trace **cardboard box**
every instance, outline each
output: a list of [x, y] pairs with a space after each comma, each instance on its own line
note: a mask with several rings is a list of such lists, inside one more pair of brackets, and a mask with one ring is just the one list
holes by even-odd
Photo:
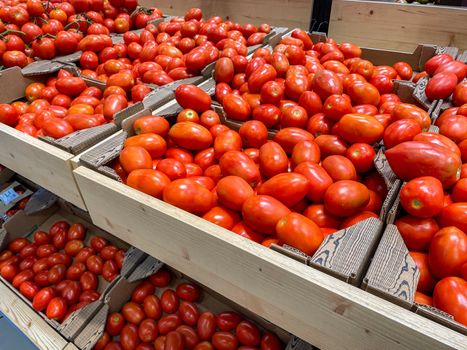
[[[90, 223], [90, 219], [87, 213], [60, 199], [50, 193], [40, 193], [38, 198], [32, 198], [24, 210], [20, 211], [8, 221], [4, 225], [0, 232], [0, 250], [5, 249], [8, 243], [15, 238], [26, 237], [32, 240], [32, 234], [38, 230], [42, 230], [48, 232], [49, 228], [56, 222], [60, 220], [65, 220], [71, 223], [82, 223], [87, 229], [87, 233], [85, 243], [88, 244], [93, 236], [98, 235], [104, 237], [112, 244], [122, 249], [126, 249], [124, 264], [120, 272], [120, 276], [128, 276], [134, 269], [146, 256], [143, 252], [118, 239]], [[99, 285], [97, 290], [101, 295], [100, 299], [74, 312], [65, 320], [61, 324], [53, 320], [48, 319], [43, 312], [38, 313], [44, 320], [68, 340], [72, 340], [86, 325], [91, 318], [101, 307], [101, 301], [118, 279], [118, 277], [109, 283], [102, 276], [98, 276]], [[0, 277], [0, 281], [7, 285], [20, 298], [32, 308], [32, 303], [28, 300], [6, 280]]]
[[[132, 293], [136, 286], [146, 278], [153, 274], [163, 267], [163, 263], [152, 257], [148, 256], [144, 262], [138, 266], [132, 274], [127, 278], [120, 278], [107, 295], [104, 301], [104, 305], [75, 340], [74, 343], [77, 347], [83, 350], [91, 350], [95, 344], [103, 334], [107, 318], [110, 313], [119, 312], [125, 303], [130, 301]], [[200, 301], [196, 303], [201, 313], [208, 310], [215, 313], [234, 310], [241, 313], [254, 322], [260, 327], [262, 331], [272, 331], [287, 345], [286, 349], [290, 350], [294, 349], [313, 350], [315, 348], [254, 314], [236, 305], [227, 299], [183, 275], [177, 271], [170, 269], [173, 277], [169, 286], [162, 288], [156, 288], [156, 294], [159, 298], [166, 289], [174, 289], [179, 283], [186, 282], [193, 282], [199, 286], [202, 290]]]

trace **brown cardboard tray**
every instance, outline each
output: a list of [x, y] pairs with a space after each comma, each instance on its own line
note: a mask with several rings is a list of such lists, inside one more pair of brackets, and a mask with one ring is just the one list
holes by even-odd
[[[103, 334], [107, 318], [110, 313], [119, 312], [125, 303], [131, 300], [132, 293], [139, 283], [162, 268], [164, 264], [149, 255], [144, 262], [138, 266], [132, 274], [126, 278], [121, 277], [111, 289], [103, 301], [103, 306], [74, 341], [75, 345], [82, 350], [91, 350], [95, 344]], [[241, 313], [257, 324], [264, 331], [270, 331], [276, 334], [286, 346], [287, 350], [297, 349], [310, 350], [317, 349], [258, 316], [239, 306], [234, 304], [229, 300], [183, 275], [177, 271], [167, 267], [171, 271], [172, 277], [171, 283], [166, 287], [162, 288], [156, 288], [156, 294], [159, 298], [165, 290], [170, 288], [174, 289], [179, 283], [186, 282], [193, 282], [202, 288], [202, 292], [200, 301], [196, 303], [199, 308], [200, 313], [208, 310], [214, 313], [234, 310]]]
[[[87, 213], [60, 199], [49, 192], [45, 193], [37, 191], [35, 198], [30, 201], [24, 210], [20, 211], [3, 225], [3, 227], [0, 231], [0, 250], [6, 249], [7, 243], [16, 238], [25, 237], [32, 239], [32, 234], [39, 229], [48, 232], [49, 228], [56, 222], [60, 220], [65, 220], [71, 223], [82, 223], [88, 228], [85, 243], [89, 243], [92, 237], [96, 235], [102, 236], [115, 246], [122, 249], [126, 249], [124, 264], [120, 272], [120, 276], [128, 276], [135, 268], [146, 256], [143, 252], [133, 247], [90, 223], [90, 219]], [[42, 311], [38, 313], [42, 318], [65, 338], [70, 340], [77, 336], [80, 330], [83, 329], [92, 316], [96, 313], [101, 306], [101, 302], [98, 300], [74, 312], [64, 321], [60, 324], [54, 320], [48, 319]], [[102, 276], [98, 276], [99, 285], [97, 290], [101, 295], [100, 299], [104, 298], [106, 294], [119, 278], [109, 283]], [[6, 285], [20, 298], [29, 305], [32, 310], [31, 302], [24, 297], [6, 280], [0, 277], [0, 281]]]

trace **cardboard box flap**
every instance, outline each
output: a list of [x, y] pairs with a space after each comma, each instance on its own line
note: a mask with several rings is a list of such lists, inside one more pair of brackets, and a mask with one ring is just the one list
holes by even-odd
[[374, 160], [374, 164], [376, 169], [378, 172], [383, 178], [388, 189], [392, 188], [395, 184], [398, 179], [396, 175], [391, 168], [388, 162], [383, 150], [379, 149], [377, 154]]
[[289, 257], [304, 264], [308, 265], [308, 262], [311, 257], [306, 254], [303, 252], [293, 247], [289, 246], [285, 244], [282, 246], [279, 245], [274, 243], [269, 247], [273, 250]]
[[145, 108], [147, 108], [153, 110], [167, 103], [174, 98], [174, 92], [166, 89], [157, 89], [152, 92], [145, 96], [145, 97], [142, 102]]
[[448, 54], [455, 59], [458, 55], [459, 51], [459, 49], [455, 47], [437, 46], [436, 45], [436, 50], [435, 54]]
[[[23, 75], [22, 70], [16, 66], [11, 68], [5, 69], [0, 71], [0, 90], [2, 93], [0, 99], [0, 103], [11, 103], [19, 99], [24, 97], [25, 90], [28, 85], [33, 82], [37, 81]], [[28, 67], [32, 65], [26, 66]]]
[[396, 197], [386, 217], [386, 223], [388, 224], [392, 224], [395, 222], [396, 218], [400, 211], [400, 201], [399, 192], [398, 192]]
[[81, 350], [91, 350], [100, 338], [104, 332], [106, 324], [107, 316], [109, 313], [109, 306], [106, 304], [102, 304], [101, 307], [96, 314], [90, 321], [87, 325], [74, 340], [74, 344]]
[[383, 228], [383, 222], [376, 218], [369, 218], [343, 230], [334, 233], [326, 237], [318, 249], [309, 261], [310, 266], [323, 270], [331, 274], [337, 273], [342, 276], [345, 276], [347, 282], [354, 285], [360, 285], [365, 271], [380, 239]]
[[193, 77], [174, 81], [163, 86], [161, 88], [169, 90], [174, 91], [181, 85], [186, 84], [192, 84], [197, 85], [202, 82], [207, 78], [201, 75]]
[[69, 317], [60, 324], [58, 325], [57, 329], [67, 340], [71, 340], [87, 326], [87, 323], [82, 321], [91, 319], [98, 311], [101, 308], [102, 304], [100, 300], [97, 300], [71, 313]]
[[457, 60], [461, 61], [462, 62], [467, 63], [467, 50], [463, 51], [465, 52], [460, 53], [458, 57], [457, 56]]
[[295, 336], [292, 336], [287, 345], [285, 349], [286, 350], [312, 350], [317, 349], [310, 344]]
[[56, 57], [52, 60], [55, 61], [63, 63], [72, 63], [77, 62], [79, 61], [82, 54], [82, 51], [77, 51], [75, 52], [67, 55], [59, 56]]
[[456, 331], [467, 336], [467, 327], [459, 323], [454, 320], [453, 316], [434, 307], [426, 305], [415, 303], [414, 306], [414, 312], [425, 317], [443, 325]]
[[362, 285], [362, 289], [391, 301], [410, 310], [414, 302], [415, 294], [420, 274], [418, 267], [410, 255], [408, 250], [400, 234], [395, 225], [388, 225], [384, 231], [383, 236], [374, 256], [371, 263]]
[[309, 35], [314, 43], [322, 42], [326, 42], [327, 40], [327, 35], [325, 32], [313, 31]]
[[24, 209], [25, 214], [29, 216], [33, 215], [50, 208], [56, 204], [59, 198], [54, 194], [43, 188], [38, 189], [31, 197]]
[[80, 161], [92, 169], [96, 170], [101, 166], [108, 163], [112, 160], [119, 156], [120, 153], [123, 148], [123, 144], [127, 137], [127, 133], [123, 131], [114, 135], [110, 138], [104, 143], [98, 147], [91, 149], [85, 153], [80, 157]]
[[419, 79], [417, 83], [413, 92], [413, 96], [416, 100], [418, 102], [426, 109], [429, 110], [434, 101], [430, 101], [427, 97], [425, 93], [425, 90], [429, 80], [429, 77], [424, 77], [420, 79]]
[[140, 263], [128, 278], [128, 281], [133, 282], [141, 280], [150, 276], [160, 270], [164, 266], [163, 262], [162, 262], [157, 259], [153, 257], [148, 255], [142, 263]]
[[215, 93], [216, 81], [213, 79], [215, 78], [210, 78], [198, 86], [212, 97]]
[[402, 185], [402, 181], [398, 179], [394, 182], [394, 183], [392, 187], [390, 187], [387, 195], [383, 202], [380, 212], [380, 219], [384, 222], [386, 222], [388, 216], [394, 203], [398, 197], [399, 191]]
[[137, 266], [143, 261], [146, 256], [146, 254], [142, 251], [135, 247], [131, 246], [127, 251], [125, 254], [124, 260], [122, 268], [120, 272], [120, 275], [126, 277], [130, 276], [136, 266]]
[[142, 111], [144, 108], [143, 101], [139, 101], [135, 103], [118, 112], [114, 114], [114, 121], [116, 125], [120, 128], [122, 128], [122, 122], [127, 118]]
[[97, 143], [118, 131], [118, 127], [113, 123], [109, 123], [82, 130], [78, 130], [59, 139], [55, 139], [47, 136], [39, 137], [42, 140], [57, 147], [75, 155], [77, 155]]
[[215, 67], [217, 61], [215, 61], [210, 63], [202, 69], [201, 74], [204, 78], [210, 78], [214, 71], [214, 67]]

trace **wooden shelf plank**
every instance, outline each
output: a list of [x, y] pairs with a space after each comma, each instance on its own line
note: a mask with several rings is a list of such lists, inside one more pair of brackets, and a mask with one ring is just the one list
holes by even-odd
[[[49, 325], [32, 309], [11, 290], [4, 284], [0, 281], [0, 311], [12, 321], [38, 348], [45, 350], [62, 350], [67, 347], [68, 343], [62, 336]], [[74, 348], [66, 348], [72, 350]]]
[[0, 123], [0, 164], [5, 166], [70, 202], [80, 208], [85, 209], [84, 203], [73, 176], [71, 160], [74, 156], [71, 154], [21, 132], [4, 124]]
[[74, 172], [93, 221], [97, 225], [212, 289], [225, 297], [322, 349], [431, 349], [435, 350], [465, 348], [466, 338], [462, 335], [395, 305], [255, 243], [233, 234], [204, 220], [144, 194], [82, 166]]
[[351, 0], [333, 0], [329, 31], [329, 36], [339, 42], [351, 42], [364, 47], [391, 49], [411, 52], [418, 44], [433, 44], [443, 46], [453, 46], [463, 50], [467, 49], [467, 7], [452, 7], [428, 5], [405, 4], [390, 2]]

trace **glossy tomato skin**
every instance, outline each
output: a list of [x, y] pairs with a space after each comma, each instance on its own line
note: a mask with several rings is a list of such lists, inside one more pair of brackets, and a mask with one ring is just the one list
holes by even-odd
[[459, 178], [459, 170], [461, 166], [460, 156], [444, 147], [428, 143], [415, 141], [409, 141], [400, 144], [386, 151], [385, 154], [392, 169], [398, 177], [406, 181], [422, 176], [432, 176], [440, 180], [445, 188], [452, 186]]
[[409, 252], [409, 253], [412, 258], [415, 262], [420, 272], [420, 276], [417, 287], [417, 291], [426, 294], [431, 294], [437, 282], [437, 278], [433, 275], [429, 269], [428, 254], [413, 251]]
[[452, 226], [450, 227], [445, 227], [439, 231], [434, 235], [429, 248], [429, 263], [430, 269], [436, 277], [441, 278], [452, 276], [459, 276], [462, 266], [467, 260], [467, 235], [457, 228]]
[[441, 227], [454, 226], [465, 232], [463, 233], [467, 232], [467, 203], [463, 202], [456, 203], [450, 204], [443, 208], [437, 219]]
[[416, 135], [421, 134], [422, 130], [419, 123], [412, 119], [402, 119], [394, 122], [387, 127], [384, 132], [383, 138], [385, 147], [388, 149], [393, 147], [403, 142], [413, 140]]
[[348, 148], [345, 155], [352, 163], [358, 173], [365, 173], [369, 171], [374, 168], [374, 160], [376, 156], [376, 152], [372, 146], [366, 143], [355, 143]]
[[33, 308], [37, 311], [42, 311], [46, 309], [49, 302], [53, 299], [55, 295], [55, 291], [54, 289], [50, 287], [46, 287], [41, 290], [35, 295], [33, 300], [32, 303]]
[[256, 165], [252, 159], [242, 152], [238, 151], [228, 151], [222, 155], [219, 161], [220, 168], [224, 176], [238, 176], [245, 180], [249, 184], [253, 186], [260, 180], [260, 174], [258, 169]]
[[167, 315], [160, 318], [158, 322], [158, 328], [159, 332], [161, 335], [165, 335], [172, 331], [177, 330], [175, 329], [182, 325], [182, 320], [179, 315], [175, 314], [170, 314], [172, 315]]
[[170, 128], [169, 135], [175, 144], [186, 149], [191, 150], [202, 150], [212, 145], [213, 140], [212, 136], [208, 129], [199, 124], [191, 122], [181, 122], [177, 123]]
[[216, 316], [211, 312], [205, 312], [200, 315], [200, 316], [197, 323], [197, 331], [198, 335], [201, 340], [210, 340], [214, 334], [216, 329]]
[[67, 310], [67, 306], [66, 302], [63, 298], [59, 297], [54, 297], [56, 298], [51, 299], [47, 306], [46, 310], [46, 314], [48, 318], [61, 322], [66, 314]]
[[288, 207], [292, 207], [303, 199], [309, 191], [309, 183], [306, 177], [297, 173], [282, 173], [274, 176], [257, 187], [257, 194], [262, 195], [268, 195], [279, 200]]
[[160, 171], [151, 169], [137, 169], [132, 171], [131, 171], [127, 178], [127, 185], [152, 196], [157, 198], [161, 198], [164, 189], [171, 181], [169, 177], [164, 173]]
[[145, 317], [145, 315], [143, 309], [139, 304], [132, 302], [127, 302], [123, 307], [121, 311], [123, 316], [127, 321], [132, 323], [136, 325], [138, 325], [142, 322]]
[[107, 331], [109, 335], [114, 336], [119, 335], [123, 327], [125, 324], [125, 320], [122, 314], [118, 313], [119, 312], [114, 312], [107, 317], [106, 326], [105, 330]]
[[163, 192], [163, 200], [189, 212], [197, 214], [202, 214], [213, 208], [213, 196], [211, 192], [204, 187], [193, 180], [189, 178], [187, 179], [178, 179], [166, 186]]
[[450, 96], [453, 92], [457, 84], [457, 75], [453, 73], [447, 72], [441, 72], [432, 77], [428, 82], [425, 89], [425, 93], [430, 101], [438, 99], [444, 99]]
[[431, 125], [431, 121], [430, 117], [427, 112], [420, 108], [414, 105], [405, 103], [396, 103], [394, 107], [391, 112], [391, 116], [394, 121], [402, 119], [413, 119], [419, 123], [423, 131], [427, 131]]
[[175, 97], [178, 103], [184, 108], [189, 108], [194, 110], [199, 113], [201, 113], [211, 108], [211, 97], [205, 92], [197, 86], [187, 84], [183, 84], [178, 87], [175, 92]]
[[328, 188], [333, 182], [332, 178], [322, 166], [309, 162], [304, 162], [295, 167], [294, 171], [305, 176], [309, 182], [309, 190], [307, 194], [307, 198], [316, 203], [320, 203], [323, 201], [325, 193]]
[[324, 199], [325, 208], [332, 214], [340, 217], [345, 216], [349, 216], [357, 213], [363, 209], [368, 203], [370, 199], [370, 194], [366, 186], [358, 182], [350, 180], [342, 180], [332, 184], [326, 191]]
[[236, 336], [231, 333], [227, 332], [217, 332], [213, 334], [212, 340], [213, 344], [216, 349], [221, 350], [232, 350], [237, 349], [238, 345], [238, 341], [236, 337]]
[[124, 326], [120, 334], [120, 342], [124, 350], [128, 350], [135, 349], [140, 342], [138, 335], [138, 328], [136, 325], [129, 323]]
[[264, 234], [274, 234], [277, 222], [283, 217], [287, 215], [290, 211], [286, 206], [276, 199], [272, 197], [264, 195], [256, 195], [248, 198], [244, 203], [242, 209], [242, 215], [245, 223], [254, 230]]
[[288, 160], [287, 155], [282, 147], [276, 142], [272, 141], [266, 143], [260, 148], [259, 153], [259, 162], [261, 173], [268, 177], [271, 177], [278, 174], [286, 172], [288, 165]]
[[454, 319], [464, 325], [467, 325], [467, 282], [461, 278], [457, 277], [448, 277], [443, 279], [436, 285], [433, 296], [433, 305], [438, 308], [454, 316]]
[[241, 321], [243, 317], [239, 314], [235, 312], [231, 311], [227, 311], [221, 313], [217, 315], [217, 327], [222, 331], [230, 331], [236, 328]]
[[399, 231], [405, 243], [409, 250], [422, 251], [428, 251], [429, 246], [433, 236], [439, 231], [439, 227], [436, 221], [431, 218], [419, 218], [407, 215], [399, 218], [394, 223]]
[[427, 218], [435, 216], [442, 210], [444, 194], [442, 184], [439, 180], [433, 177], [426, 176], [413, 179], [406, 183], [402, 188], [400, 194], [400, 201], [403, 208], [410, 214], [417, 217]]
[[352, 162], [347, 158], [343, 156], [337, 155], [332, 155], [325, 158], [322, 162], [322, 167], [324, 168], [334, 181], [345, 180], [357, 180], [357, 175], [356, 170]]

